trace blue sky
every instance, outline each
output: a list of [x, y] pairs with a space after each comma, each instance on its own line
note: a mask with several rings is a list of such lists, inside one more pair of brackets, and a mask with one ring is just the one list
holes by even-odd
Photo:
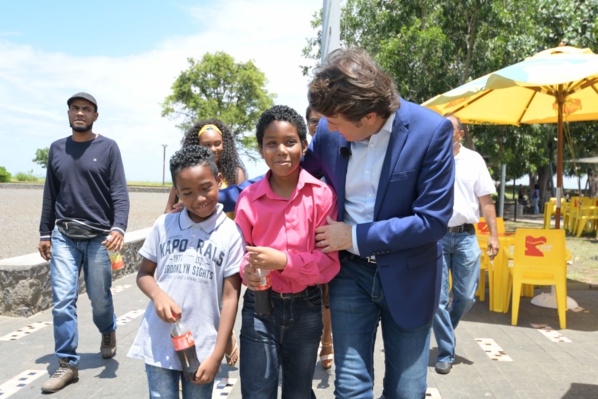
[[[86, 91], [94, 95], [98, 102], [99, 119], [94, 125], [94, 131], [116, 140], [120, 146], [128, 181], [162, 181], [163, 144], [168, 144], [166, 151], [167, 159], [179, 148], [182, 132], [175, 127], [176, 122], [160, 116], [161, 105], [177, 75], [188, 67], [187, 57], [199, 59], [207, 52], [225, 51], [241, 62], [252, 60], [267, 75], [269, 91], [277, 95], [276, 103], [289, 105], [302, 113], [307, 105], [306, 90], [308, 78], [302, 76], [299, 66], [307, 64], [300, 54], [308, 38], [316, 35], [310, 24], [313, 14], [322, 7], [322, 0], [237, 0], [163, 1], [151, 0], [75, 2], [31, 0], [25, 3], [2, 1], [0, 11], [0, 164], [13, 174], [32, 170], [35, 176], [44, 176], [46, 171], [32, 161], [38, 148], [48, 147], [52, 141], [69, 135], [66, 99], [76, 92]], [[266, 169], [262, 161], [246, 163], [251, 176], [263, 173]]]
[[[24, 3], [4, 0], [0, 5], [0, 164], [13, 174], [33, 170], [34, 176], [44, 176], [46, 171], [32, 161], [38, 148], [48, 147], [54, 140], [70, 135], [67, 118], [66, 99], [76, 92], [87, 91], [95, 96], [99, 104], [99, 119], [94, 125], [94, 131], [116, 140], [120, 146], [127, 177], [130, 181], [162, 181], [163, 144], [167, 144], [166, 154], [168, 159], [178, 147], [183, 133], [175, 127], [176, 122], [160, 116], [162, 103], [176, 77], [188, 67], [187, 57], [199, 59], [207, 52], [225, 51], [241, 63], [251, 59], [267, 75], [269, 91], [277, 95], [276, 103], [290, 105], [302, 114], [307, 105], [306, 90], [308, 79], [301, 74], [299, 66], [308, 62], [300, 56], [307, 39], [316, 35], [310, 24], [313, 14], [322, 8], [322, 0], [142, 0], [78, 2], [31, 0]], [[246, 160], [249, 176], [263, 174], [267, 168], [262, 161], [253, 162]], [[565, 187], [576, 187], [576, 180], [565, 178]]]
[[204, 4], [209, 5], [206, 1], [193, 2], [159, 1], [119, 1], [75, 2], [34, 0], [26, 3], [14, 2], [3, 2], [0, 20], [1, 33], [4, 38], [21, 45], [31, 45], [48, 52], [65, 52], [80, 56], [95, 56], [99, 55], [119, 57], [152, 50], [160, 42], [174, 36], [190, 35], [201, 31], [201, 26], [188, 10], [193, 6]]

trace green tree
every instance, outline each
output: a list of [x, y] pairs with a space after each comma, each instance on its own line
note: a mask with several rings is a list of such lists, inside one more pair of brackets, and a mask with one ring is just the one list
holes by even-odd
[[[365, 48], [394, 79], [402, 98], [419, 103], [473, 79], [522, 60], [543, 49], [557, 46], [562, 39], [574, 46], [596, 48], [598, 33], [598, 3], [581, 0], [565, 0], [557, 2], [549, 0], [465, 0], [458, 2], [439, 2], [431, 0], [347, 0], [341, 11], [341, 42], [344, 47], [356, 46]], [[492, 168], [494, 178], [498, 179], [501, 164], [506, 163], [508, 180], [529, 173], [533, 184], [539, 176], [541, 183], [548, 180], [551, 161], [554, 170], [556, 125], [510, 126], [470, 125], [470, 136], [465, 138], [468, 147], [473, 148], [488, 156], [487, 161]], [[586, 122], [571, 123], [572, 148], [578, 158], [591, 149], [598, 150], [594, 125]], [[306, 58], [319, 60], [319, 41], [311, 37], [302, 52]], [[313, 27], [321, 26], [321, 14], [316, 13], [312, 22]]]
[[[532, 0], [537, 11], [531, 15], [539, 33], [534, 36], [537, 51], [555, 46], [561, 42], [565, 44], [583, 48], [591, 48], [595, 53], [598, 49], [598, 2], [583, 0], [563, 0], [556, 2], [548, 0]], [[595, 137], [598, 129], [598, 123], [594, 122], [565, 123], [564, 159], [574, 159], [586, 156], [595, 156], [598, 152], [598, 142]], [[565, 175], [572, 176], [586, 173], [595, 168], [579, 165], [572, 162], [564, 164], [563, 170]], [[556, 160], [556, 146], [551, 139], [548, 158], [554, 166]], [[539, 173], [540, 182], [544, 180], [543, 176], [550, 173], [550, 166], [546, 161]], [[556, 127], [554, 127], [554, 133], [549, 139], [556, 138]]]
[[12, 177], [11, 173], [7, 171], [5, 167], [1, 166], [0, 167], [0, 182], [10, 182], [10, 181]]
[[252, 131], [262, 112], [272, 106], [275, 96], [266, 90], [267, 80], [264, 73], [257, 68], [251, 60], [245, 63], [236, 63], [233, 57], [223, 52], [217, 52], [213, 54], [206, 53], [199, 62], [192, 58], [188, 58], [189, 68], [181, 73], [172, 86], [172, 93], [165, 100], [162, 106], [162, 116], [170, 117], [181, 122], [176, 126], [186, 131], [195, 121], [214, 117], [222, 120], [230, 129], [236, 141], [240, 143], [242, 147], [250, 153], [256, 146], [254, 136], [245, 134]]
[[43, 168], [46, 168], [48, 163], [49, 150], [49, 146], [45, 148], [36, 150], [36, 155], [34, 159], [32, 161], [38, 164]]

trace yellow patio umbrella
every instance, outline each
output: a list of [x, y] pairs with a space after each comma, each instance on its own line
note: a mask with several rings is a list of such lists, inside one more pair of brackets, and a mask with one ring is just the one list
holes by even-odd
[[589, 50], [568, 46], [560, 46], [555, 48], [545, 50], [518, 63], [476, 79], [427, 101], [423, 105], [443, 115], [454, 114], [464, 123], [475, 124], [509, 124], [513, 125], [545, 123], [558, 123], [557, 158], [557, 205], [555, 219], [555, 228], [560, 228], [562, 188], [563, 148], [563, 122], [598, 120], [598, 55]]

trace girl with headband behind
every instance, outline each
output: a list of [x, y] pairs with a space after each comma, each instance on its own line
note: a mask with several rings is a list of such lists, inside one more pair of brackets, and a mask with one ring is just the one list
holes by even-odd
[[[221, 121], [215, 118], [196, 122], [187, 132], [182, 141], [182, 147], [193, 145], [199, 145], [210, 149], [214, 155], [219, 171], [223, 176], [224, 180], [221, 189], [233, 185], [238, 185], [246, 180], [246, 170], [243, 163], [240, 158], [231, 133], [227, 126]], [[173, 186], [168, 200], [165, 213], [171, 212], [178, 200]], [[228, 214], [233, 219], [235, 215]]]

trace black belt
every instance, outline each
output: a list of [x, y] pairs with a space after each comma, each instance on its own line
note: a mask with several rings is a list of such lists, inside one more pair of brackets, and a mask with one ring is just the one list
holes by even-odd
[[448, 232], [455, 233], [463, 233], [461, 232], [475, 233], [475, 229], [473, 224], [469, 224], [468, 223], [458, 226], [448, 227]]
[[348, 257], [352, 260], [357, 260], [371, 264], [375, 264], [377, 263], [375, 258], [373, 257], [363, 257], [359, 256], [347, 251], [343, 250], [339, 252], [340, 257], [344, 256]]
[[310, 295], [312, 293], [317, 290], [319, 291], [320, 287], [317, 285], [313, 286], [309, 286], [305, 289], [302, 291], [295, 293], [279, 293], [273, 290], [272, 291], [271, 293], [273, 297], [278, 298], [284, 299], [289, 298], [297, 298], [306, 297]]

